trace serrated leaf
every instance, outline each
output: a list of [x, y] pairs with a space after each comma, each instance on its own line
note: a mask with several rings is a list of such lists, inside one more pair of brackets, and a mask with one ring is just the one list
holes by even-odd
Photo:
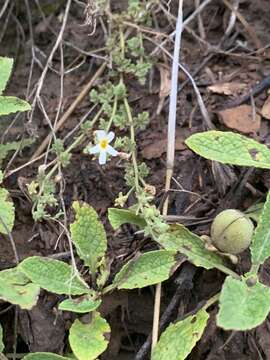
[[217, 325], [227, 330], [237, 330], [242, 331], [249, 330], [258, 326], [265, 320], [270, 310], [270, 288], [269, 288], [258, 282], [252, 286], [248, 286], [246, 282], [237, 280], [229, 276], [225, 280], [222, 289], [219, 302], [219, 312], [217, 316]]
[[1, 271], [0, 272], [0, 299], [9, 302], [13, 304], [18, 305], [23, 309], [30, 309], [36, 304], [40, 290], [39, 286], [35, 284], [29, 282], [29, 279], [21, 272], [16, 268], [13, 268]]
[[13, 59], [5, 57], [0, 57], [0, 96], [5, 89], [8, 81], [10, 77], [13, 65]]
[[182, 225], [178, 224], [170, 225], [170, 230], [163, 234], [157, 239], [158, 243], [162, 245], [166, 250], [172, 250], [177, 251], [185, 255], [194, 265], [203, 267], [206, 269], [217, 268], [223, 271], [224, 266], [224, 262], [222, 258], [218, 255], [214, 253], [207, 250], [203, 242], [200, 237], [190, 231]]
[[141, 216], [137, 215], [132, 211], [130, 210], [113, 208], [109, 208], [108, 211], [108, 216], [110, 223], [114, 230], [118, 229], [120, 226], [126, 223], [136, 225], [142, 229], [146, 226], [146, 222]]
[[75, 275], [73, 267], [61, 261], [43, 257], [35, 256], [33, 257], [29, 257], [22, 261], [19, 265], [19, 269], [34, 283], [38, 285], [42, 288], [46, 290], [57, 294], [76, 295], [86, 294], [90, 291], [78, 277], [78, 275]]
[[35, 353], [27, 354], [24, 358], [23, 356], [23, 360], [67, 360], [68, 358], [52, 353], [41, 352], [37, 352]]
[[143, 254], [138, 257], [131, 260], [126, 264], [122, 268], [118, 274], [115, 277], [113, 284], [115, 286], [119, 289], [129, 289], [140, 288], [158, 283], [167, 280], [174, 271], [177, 260], [176, 251], [158, 250], [156, 251], [151, 251]]
[[0, 116], [3, 115], [7, 115], [11, 113], [22, 112], [31, 110], [31, 107], [29, 103], [23, 100], [13, 96], [0, 96]]
[[25, 147], [29, 146], [36, 140], [32, 139], [23, 139], [20, 141], [9, 142], [5, 144], [0, 144], [0, 166], [2, 162], [6, 157], [10, 151], [14, 151], [21, 150]]
[[9, 194], [7, 190], [3, 188], [0, 188], [0, 233], [5, 234], [7, 234], [12, 231], [14, 225], [15, 215], [14, 207], [13, 203], [9, 198]]
[[1, 324], [0, 325], [0, 353], [2, 353], [4, 349], [5, 345], [4, 347], [3, 338], [3, 330]]
[[101, 354], [105, 351], [108, 345], [108, 337], [110, 332], [110, 328], [106, 320], [101, 317], [99, 313], [94, 313], [91, 323], [87, 324], [82, 324], [77, 318], [71, 327], [69, 337], [69, 342], [72, 350], [76, 357], [80, 360], [95, 360]]
[[92, 207], [85, 203], [81, 204], [78, 202], [74, 202], [73, 207], [76, 213], [76, 219], [74, 223], [70, 225], [71, 235], [73, 241], [76, 247], [77, 252], [81, 259], [83, 259], [85, 265], [89, 267], [92, 273], [94, 274], [101, 263], [107, 249], [107, 244], [106, 233], [104, 229], [103, 225], [99, 219], [97, 213]]
[[189, 137], [185, 142], [190, 149], [205, 158], [227, 164], [270, 169], [270, 149], [265, 145], [261, 144], [254, 140], [239, 134], [230, 132], [225, 132], [212, 130], [207, 132], [197, 133]]
[[268, 192], [267, 198], [262, 211], [259, 221], [252, 238], [252, 242], [250, 248], [251, 249], [252, 263], [254, 265], [259, 265], [263, 263], [270, 255], [270, 228], [269, 224], [270, 218], [270, 192]]
[[86, 313], [91, 312], [97, 309], [101, 303], [101, 300], [99, 299], [96, 300], [93, 296], [87, 295], [82, 297], [74, 299], [67, 299], [61, 302], [58, 306], [59, 310], [68, 311], [79, 313]]
[[184, 360], [189, 354], [198, 341], [201, 337], [206, 326], [209, 316], [207, 312], [203, 309], [198, 311], [195, 315], [190, 316], [185, 319], [174, 324], [169, 325], [167, 329], [161, 335], [160, 339], [155, 347], [151, 360]]

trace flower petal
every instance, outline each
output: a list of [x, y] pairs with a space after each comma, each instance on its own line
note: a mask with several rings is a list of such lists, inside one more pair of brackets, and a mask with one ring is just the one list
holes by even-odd
[[112, 156], [117, 156], [118, 155], [118, 151], [113, 148], [112, 146], [108, 145], [107, 146], [106, 151]]
[[113, 140], [115, 136], [114, 131], [113, 133], [112, 131], [107, 134], [107, 139], [109, 143]]
[[95, 154], [100, 152], [101, 151], [100, 146], [98, 143], [97, 145], [96, 145], [93, 147], [89, 149], [89, 153], [91, 154]]
[[100, 151], [99, 159], [99, 163], [100, 165], [104, 165], [106, 162], [106, 151]]
[[103, 140], [101, 139], [107, 138], [107, 134], [106, 131], [102, 130], [97, 130], [96, 132], [95, 130], [95, 134], [96, 136], [98, 141]]

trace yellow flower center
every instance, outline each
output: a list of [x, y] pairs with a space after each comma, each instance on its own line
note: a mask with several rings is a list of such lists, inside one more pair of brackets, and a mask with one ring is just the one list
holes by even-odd
[[107, 148], [108, 144], [109, 143], [107, 139], [102, 139], [99, 144], [102, 150], [105, 150]]

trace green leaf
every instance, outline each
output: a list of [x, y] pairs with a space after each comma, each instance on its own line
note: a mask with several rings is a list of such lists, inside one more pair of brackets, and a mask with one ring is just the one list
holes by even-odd
[[58, 306], [59, 310], [68, 311], [79, 313], [86, 313], [91, 312], [97, 309], [101, 303], [101, 299], [95, 300], [95, 298], [94, 297], [90, 295], [86, 295], [75, 299], [67, 299], [61, 302]]
[[46, 290], [57, 294], [78, 295], [85, 294], [89, 292], [89, 288], [83, 283], [83, 280], [78, 277], [75, 273], [73, 267], [61, 261], [43, 257], [35, 256], [33, 257], [29, 257], [24, 260], [19, 264], [19, 268], [33, 283], [37, 284], [42, 288]]
[[12, 96], [0, 96], [0, 116], [3, 115], [7, 115], [11, 113], [22, 112], [26, 111], [31, 110], [31, 107], [29, 103], [16, 97]]
[[71, 235], [73, 241], [76, 247], [79, 257], [84, 260], [85, 265], [89, 267], [92, 273], [94, 274], [101, 263], [105, 254], [107, 247], [106, 233], [104, 229], [103, 225], [100, 221], [96, 212], [92, 207], [85, 203], [81, 204], [77, 201], [73, 203], [73, 207], [76, 213], [76, 219], [74, 223], [70, 225]]
[[0, 96], [5, 89], [8, 81], [10, 77], [13, 65], [13, 59], [5, 57], [0, 57]]
[[7, 234], [12, 231], [14, 223], [15, 217], [15, 212], [13, 203], [9, 198], [9, 194], [7, 190], [3, 188], [0, 188], [0, 233], [5, 234]]
[[246, 282], [237, 280], [229, 276], [225, 280], [221, 291], [219, 307], [220, 307], [217, 319], [217, 325], [227, 330], [237, 330], [242, 331], [249, 330], [258, 326], [265, 320], [270, 310], [270, 288], [269, 288], [258, 282], [252, 286], [248, 286]]
[[139, 226], [141, 229], [145, 228], [146, 224], [146, 222], [141, 216], [137, 215], [132, 211], [130, 210], [113, 208], [109, 208], [108, 211], [108, 217], [111, 225], [115, 230], [119, 228], [123, 224], [127, 223]]
[[163, 332], [154, 350], [151, 360], [184, 360], [189, 354], [198, 341], [201, 337], [206, 326], [209, 316], [207, 312], [203, 309], [198, 311], [195, 315], [187, 317], [187, 318], [174, 324], [169, 325], [167, 329]]
[[36, 304], [38, 297], [40, 289], [38, 285], [30, 283], [28, 278], [17, 268], [12, 268], [6, 270], [0, 271], [0, 299], [9, 302], [13, 304], [18, 305], [23, 309], [30, 309]]
[[127, 289], [140, 288], [158, 283], [167, 280], [174, 271], [177, 263], [176, 251], [158, 250], [156, 251], [151, 251], [143, 254], [138, 257], [131, 260], [126, 264], [122, 268], [118, 274], [115, 277], [113, 284], [115, 286], [119, 289]]
[[265, 145], [261, 144], [254, 140], [246, 137], [242, 135], [230, 132], [225, 132], [212, 130], [207, 132], [197, 133], [189, 137], [185, 142], [193, 151], [205, 158], [227, 164], [270, 169], [270, 149]]
[[0, 325], [0, 353], [2, 353], [5, 347], [3, 341], [3, 330], [1, 324]]
[[270, 228], [269, 224], [270, 216], [270, 192], [268, 192], [267, 198], [265, 203], [257, 226], [253, 235], [252, 241], [250, 249], [251, 249], [252, 263], [254, 265], [259, 265], [263, 263], [270, 255]]
[[194, 265], [203, 267], [206, 269], [217, 268], [222, 270], [220, 271], [224, 271], [224, 262], [222, 258], [218, 255], [214, 253], [207, 250], [203, 242], [200, 237], [191, 232], [186, 228], [182, 225], [178, 224], [170, 225], [170, 230], [162, 235], [157, 239], [158, 243], [162, 245], [166, 250], [172, 250], [177, 251], [187, 256], [187, 257]]
[[79, 360], [95, 360], [101, 354], [105, 351], [108, 345], [108, 339], [110, 331], [110, 328], [106, 320], [101, 317], [99, 313], [94, 313], [91, 323], [87, 324], [83, 324], [77, 319], [73, 324], [70, 330], [69, 339], [70, 345], [73, 352], [78, 359]]
[[36, 140], [32, 139], [23, 139], [20, 141], [9, 142], [5, 144], [0, 144], [0, 166], [2, 162], [6, 157], [10, 151], [16, 151], [21, 150], [25, 147], [29, 146]]
[[39, 352], [35, 352], [37, 353], [33, 353], [26, 355], [24, 358], [23, 356], [23, 360], [65, 360], [69, 359], [53, 353]]

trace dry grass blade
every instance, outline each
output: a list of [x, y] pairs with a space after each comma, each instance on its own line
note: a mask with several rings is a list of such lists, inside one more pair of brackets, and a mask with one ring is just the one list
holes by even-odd
[[[183, 0], [179, 0], [178, 14], [176, 26], [176, 32], [174, 50], [173, 60], [172, 67], [172, 77], [171, 86], [170, 101], [168, 123], [167, 153], [166, 178], [165, 188], [165, 192], [169, 191], [173, 172], [174, 163], [175, 143], [176, 113], [177, 107], [177, 100], [178, 78], [178, 66], [180, 54], [181, 42], [181, 38], [183, 27]], [[158, 284], [156, 288], [155, 298], [154, 315], [153, 321], [152, 342], [152, 352], [158, 340], [159, 324], [160, 310], [161, 288], [161, 284]], [[164, 203], [162, 212], [164, 216], [167, 215], [168, 205], [168, 196]]]

